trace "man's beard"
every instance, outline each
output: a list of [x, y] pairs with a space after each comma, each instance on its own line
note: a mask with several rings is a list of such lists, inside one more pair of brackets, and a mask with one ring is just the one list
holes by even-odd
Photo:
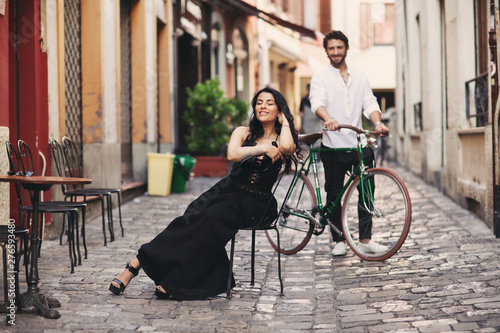
[[333, 59], [333, 55], [331, 58], [330, 56], [330, 60], [331, 64], [335, 65], [339, 65], [343, 63], [344, 62], [347, 55], [347, 53], [345, 53], [341, 58], [340, 60], [336, 61]]

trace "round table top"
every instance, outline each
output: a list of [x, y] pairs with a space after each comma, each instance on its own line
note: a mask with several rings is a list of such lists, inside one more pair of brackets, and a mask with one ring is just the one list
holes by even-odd
[[42, 184], [46, 185], [67, 184], [73, 185], [80, 184], [88, 184], [92, 183], [92, 179], [86, 178], [67, 177], [47, 176], [18, 176], [0, 175], [0, 182], [9, 182], [25, 184], [29, 183], [30, 184]]

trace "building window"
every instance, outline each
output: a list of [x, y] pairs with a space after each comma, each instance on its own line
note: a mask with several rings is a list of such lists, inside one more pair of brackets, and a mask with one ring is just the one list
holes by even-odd
[[488, 35], [488, 20], [487, 5], [485, 1], [476, 0], [474, 8], [475, 14], [475, 34], [476, 66], [476, 75], [478, 76], [488, 71], [488, 54], [489, 50]]
[[394, 45], [395, 41], [395, 26], [394, 3], [374, 2], [372, 3], [362, 3], [360, 8], [361, 12], [361, 31], [360, 42], [361, 48], [365, 49], [375, 45]]
[[234, 59], [234, 68], [235, 90], [236, 98], [240, 100], [246, 100], [249, 98], [248, 85], [248, 79], [249, 75], [248, 68], [248, 43], [244, 31], [237, 28], [233, 30], [232, 36]]
[[371, 14], [373, 25], [373, 41], [374, 45], [393, 45], [395, 41], [395, 25], [394, 8], [394, 4], [389, 4], [377, 3], [372, 5]]
[[476, 77], [465, 82], [465, 109], [466, 117], [472, 127], [484, 127], [488, 122], [488, 60], [489, 47], [488, 46], [488, 19], [487, 4], [483, 1], [475, 0], [474, 5], [475, 43], [476, 71]]
[[218, 24], [215, 24], [212, 28], [211, 32], [212, 54], [212, 71], [213, 75], [218, 76], [220, 76], [219, 58], [220, 48], [219, 35], [220, 37], [220, 28]]
[[282, 0], [282, 6], [283, 12], [288, 12], [289, 10], [289, 1], [287, 0]]

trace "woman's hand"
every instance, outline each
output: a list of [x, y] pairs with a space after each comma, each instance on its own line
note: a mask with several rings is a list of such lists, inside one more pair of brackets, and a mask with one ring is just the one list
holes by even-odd
[[288, 127], [289, 123], [288, 125], [288, 121], [287, 119], [283, 113], [284, 112], [280, 112], [279, 116], [278, 114], [278, 119], [279, 123], [283, 126], [283, 125], [287, 125]]
[[265, 154], [271, 159], [273, 163], [282, 158], [282, 154], [278, 147], [273, 146], [275, 145], [269, 144], [264, 144], [265, 148]]

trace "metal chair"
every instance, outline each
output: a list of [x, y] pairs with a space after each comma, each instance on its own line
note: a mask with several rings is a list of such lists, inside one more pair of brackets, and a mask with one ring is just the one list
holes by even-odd
[[[80, 158], [80, 153], [74, 141], [66, 136], [62, 138], [62, 143], [66, 156], [71, 163], [72, 168], [69, 169], [74, 173], [74, 177], [84, 177], [83, 172], [83, 164]], [[117, 194], [118, 205], [119, 219], [122, 237], [124, 237], [124, 229], [122, 224], [121, 203], [121, 188], [85, 188], [82, 184], [79, 188], [79, 191], [85, 192], [86, 191], [95, 191], [97, 190], [106, 191], [112, 194]], [[113, 225], [112, 216], [112, 199], [110, 194], [109, 199], [110, 206], [109, 204], [108, 208], [111, 219], [111, 226]], [[112, 235], [114, 240], [114, 232], [115, 231], [111, 230]]]
[[[86, 244], [85, 233], [85, 225], [86, 203], [82, 203], [66, 201], [57, 201], [54, 200], [50, 201], [44, 201], [40, 202], [40, 207], [54, 207], [52, 206], [62, 207], [77, 208], [81, 209], [82, 233], [82, 240], [84, 248], [84, 258], [87, 259], [88, 253]], [[20, 161], [20, 170], [22, 171], [33, 170], [33, 175], [38, 175], [35, 169], [34, 162], [31, 152], [28, 145], [22, 140], [18, 140], [18, 150]], [[78, 219], [76, 222], [77, 229], [76, 230], [76, 235], [78, 250], [78, 264], [81, 265], [81, 257], [79, 247], [79, 240]], [[63, 224], [61, 232], [60, 241], [60, 245], [62, 245], [62, 237], [65, 231], [65, 214], [63, 217]], [[43, 224], [41, 224], [42, 229], [40, 234], [43, 234]], [[41, 247], [41, 241], [40, 244]]]
[[[52, 205], [48, 202], [39, 206], [40, 221], [40, 225], [43, 226], [43, 218], [46, 213], [50, 213], [54, 214], [59, 213], [64, 214], [68, 219], [68, 227], [67, 231], [69, 252], [71, 267], [71, 273], [74, 273], [74, 266], [82, 263], [79, 247], [75, 246], [75, 234], [74, 225], [76, 224], [78, 229], [78, 211], [75, 207]], [[21, 223], [21, 227], [30, 230], [31, 224], [31, 216], [33, 212], [33, 208], [31, 204], [31, 199], [32, 195], [31, 191], [24, 189], [21, 185], [16, 183], [15, 188], [18, 201], [18, 207], [21, 214], [22, 212]], [[23, 162], [20, 155], [10, 142], [6, 142], [7, 153], [9, 158], [9, 162], [11, 170], [10, 173], [20, 175], [35, 175], [33, 170], [28, 171], [23, 165], [29, 165], [26, 161], [31, 157], [27, 157]], [[42, 240], [43, 228], [40, 228], [37, 236]], [[28, 150], [23, 150], [23, 154], [30, 154], [29, 147]], [[78, 253], [79, 263], [75, 254]], [[26, 143], [21, 143], [24, 149], [24, 145]], [[28, 247], [25, 251], [30, 251]]]
[[[17, 240], [26, 250], [28, 239], [28, 230], [19, 226], [1, 225], [0, 228], [0, 247], [2, 248], [3, 270], [3, 283], [6, 318], [6, 325], [10, 326], [9, 316], [11, 305], [14, 305], [14, 311], [21, 308], [19, 301], [20, 300], [19, 281], [19, 268], [20, 256], [24, 254], [24, 262], [27, 263], [27, 252], [21, 253], [21, 251], [18, 247]], [[10, 297], [12, 293], [12, 289], [10, 289], [12, 285], [11, 279], [7, 276], [12, 274], [14, 277], [14, 299], [12, 304], [10, 301]], [[26, 279], [29, 277], [26, 274]]]
[[[277, 218], [267, 226], [259, 226], [259, 223], [258, 223], [250, 228], [241, 228], [238, 230], [248, 230], [252, 231], [251, 259], [251, 285], [254, 286], [254, 280], [255, 274], [254, 270], [255, 266], [255, 241], [256, 231], [275, 230], [277, 237], [277, 244], [280, 249], [280, 241], [279, 232], [277, 224], [279, 219]], [[233, 265], [234, 261], [235, 235], [231, 241], [229, 272], [227, 286], [226, 295], [227, 299], [231, 299], [231, 290], [233, 279]], [[281, 272], [281, 254], [278, 250], [278, 274], [280, 285], [280, 296], [283, 296], [283, 289], [284, 289]], [[281, 176], [284, 174], [281, 172], [274, 186], [273, 193], [274, 194], [281, 180]], [[296, 163], [295, 158], [292, 162]], [[243, 161], [240, 163], [244, 163], [247, 161]], [[289, 191], [292, 186], [287, 190]], [[280, 206], [280, 211], [282, 208]], [[295, 166], [295, 170], [297, 169]]]
[[[108, 224], [110, 218], [108, 210], [106, 210], [104, 203], [105, 199], [109, 208], [109, 199], [110, 193], [106, 191], [101, 191], [97, 190], [90, 193], [81, 193], [70, 189], [68, 185], [61, 185], [62, 192], [66, 199], [70, 199], [70, 202], [75, 202], [78, 197], [84, 197], [84, 203], [86, 204], [88, 196], [97, 196], [101, 202], [102, 222], [103, 231], [104, 237], [104, 245], [107, 246], [107, 239], [105, 229], [105, 216], [108, 211]], [[73, 177], [70, 166], [66, 159], [66, 155], [62, 146], [55, 140], [51, 139], [50, 143], [51, 147], [52, 155], [59, 176], [64, 177]], [[82, 235], [85, 231], [83, 228]], [[63, 234], [59, 237], [62, 238]]]
[[[87, 259], [88, 252], [86, 244], [85, 224], [85, 220], [86, 208], [87, 204], [85, 202], [67, 201], [56, 201], [57, 204], [65, 205], [70, 207], [74, 207], [81, 208], [82, 223], [81, 228], [82, 241], [84, 248], [84, 258]], [[65, 177], [67, 176], [64, 171], [64, 166], [61, 164], [64, 158], [61, 147], [55, 140], [51, 139], [50, 142], [51, 150], [53, 158], [57, 173], [61, 177]], [[62, 244], [62, 240], [64, 233], [65, 225], [65, 221], [63, 218], [63, 224], [60, 236], [60, 244]], [[63, 191], [64, 193], [64, 186]], [[67, 198], [67, 196], [64, 197]]]
[[[108, 222], [108, 228], [110, 232], [110, 241], [114, 241], [114, 233], [112, 225], [112, 201], [110, 191], [103, 189], [85, 189], [81, 186], [72, 186], [62, 185], [63, 194], [72, 201], [75, 202], [78, 197], [83, 197], [85, 203], [87, 202], [87, 198], [95, 196], [98, 197], [101, 203], [102, 221], [103, 234], [104, 238], [104, 245], [107, 246], [107, 243], [105, 215], [107, 214]], [[80, 166], [81, 164], [79, 155], [75, 154], [73, 149], [68, 144], [65, 146], [58, 143], [54, 140], [52, 140], [52, 144], [57, 147], [58, 153], [53, 150], [53, 158], [57, 159], [55, 163], [61, 166], [59, 171], [68, 177], [83, 177], [83, 173]], [[106, 202], [107, 210], [105, 207], [105, 200]]]
[[[254, 280], [255, 274], [254, 270], [255, 266], [255, 236], [258, 229], [263, 231], [273, 229], [277, 232], [277, 239], [278, 247], [280, 246], [279, 239], [279, 233], [278, 229], [276, 225], [276, 220], [268, 227], [263, 227], [243, 228], [239, 230], [251, 230], [252, 232], [251, 260], [251, 285], [254, 286]], [[235, 239], [234, 235], [231, 241], [230, 263], [229, 268], [229, 273], [226, 293], [227, 299], [231, 299], [231, 289], [233, 278], [233, 265], [234, 259]], [[283, 296], [283, 289], [284, 289], [281, 272], [281, 260], [280, 251], [278, 251], [278, 275], [280, 283], [280, 296]]]

